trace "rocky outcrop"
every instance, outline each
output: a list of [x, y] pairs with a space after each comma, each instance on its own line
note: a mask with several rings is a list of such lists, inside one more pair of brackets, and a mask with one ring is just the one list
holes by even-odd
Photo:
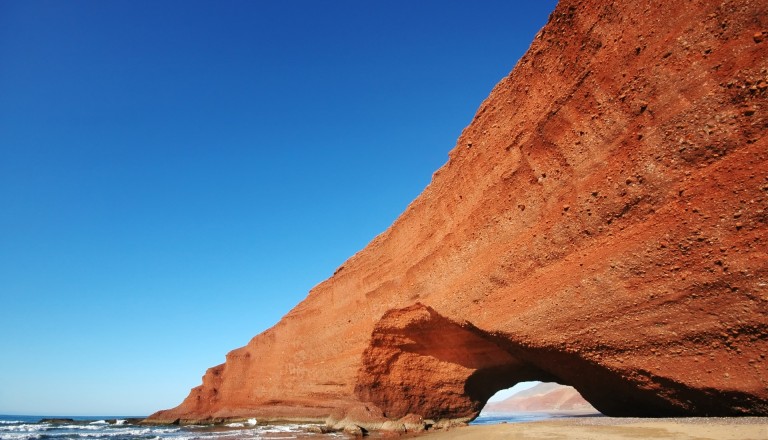
[[768, 3], [764, 0], [632, 1], [562, 0], [513, 72], [496, 86], [429, 185], [392, 226], [344, 264], [272, 328], [227, 355], [226, 363], [210, 369], [179, 407], [154, 414], [149, 420], [174, 422], [236, 418], [326, 420], [340, 427], [423, 426], [472, 419], [494, 392], [522, 380], [545, 380], [573, 386], [597, 409], [607, 415], [768, 415], [768, 104]]
[[501, 401], [489, 402], [483, 409], [483, 413], [506, 413], [529, 412], [571, 412], [576, 411], [580, 413], [595, 413], [596, 411], [573, 387], [565, 386], [554, 383], [541, 383], [533, 387], [515, 394]]

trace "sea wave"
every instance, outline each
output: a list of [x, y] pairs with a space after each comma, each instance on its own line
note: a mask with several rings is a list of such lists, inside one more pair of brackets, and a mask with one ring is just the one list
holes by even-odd
[[235, 422], [229, 423], [225, 425], [226, 427], [241, 428], [248, 426], [252, 427], [257, 425], [258, 423], [257, 419], [253, 418], [249, 418], [246, 422]]
[[69, 424], [59, 425], [54, 424], [50, 425], [46, 425], [47, 429], [74, 430], [102, 430], [108, 425], [104, 424], [95, 424], [97, 425], [91, 424], [86, 425], [78, 424]]
[[309, 425], [269, 425], [271, 426], [266, 426], [262, 428], [262, 432], [267, 433], [276, 433], [297, 432], [301, 432], [306, 431], [309, 427]]
[[[151, 428], [139, 428], [137, 429], [123, 429], [111, 431], [105, 431], [89, 433], [77, 433], [76, 436], [78, 438], [96, 438], [129, 437], [144, 436], [153, 432]], [[66, 434], [68, 436], [72, 434]]]
[[[249, 419], [243, 422], [232, 423], [224, 426], [145, 426], [126, 423], [115, 423], [98, 421], [70, 422], [64, 424], [44, 422], [40, 423], [23, 422], [11, 423], [0, 424], [0, 440], [168, 440], [211, 440], [280, 439], [313, 437], [314, 435], [308, 432], [311, 425], [303, 424], [279, 425], [259, 425], [257, 419]], [[325, 438], [338, 437], [334, 435], [326, 435]]]
[[23, 440], [38, 439], [40, 435], [31, 435], [28, 433], [2, 433], [0, 436], [0, 440]]
[[0, 433], [9, 432], [31, 432], [40, 431], [51, 425], [43, 424], [31, 424], [23, 423], [21, 424], [0, 426]]
[[0, 440], [35, 440], [58, 439], [73, 439], [77, 438], [92, 439], [138, 438], [142, 439], [149, 438], [164, 438], [171, 437], [182, 429], [178, 427], [169, 428], [161, 427], [140, 427], [121, 425], [116, 426], [107, 424], [91, 425], [60, 425], [38, 424], [23, 424], [21, 425], [8, 425], [0, 426]]

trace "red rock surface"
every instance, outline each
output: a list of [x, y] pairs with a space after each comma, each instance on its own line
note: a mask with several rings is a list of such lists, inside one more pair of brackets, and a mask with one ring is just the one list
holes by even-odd
[[554, 383], [542, 383], [531, 388], [515, 394], [503, 400], [495, 402], [489, 402], [483, 409], [483, 413], [543, 412], [578, 411], [587, 413], [596, 411], [574, 388]]
[[212, 368], [179, 407], [154, 414], [149, 420], [170, 422], [242, 417], [329, 420], [339, 426], [352, 421], [368, 427], [409, 415], [394, 427], [417, 426], [424, 418], [464, 420], [474, 417], [494, 392], [522, 380], [554, 381], [572, 386], [606, 415], [768, 415], [768, 100], [768, 3], [764, 0], [632, 1], [562, 0], [513, 72], [496, 86], [429, 185], [392, 226], [344, 264], [272, 328], [227, 355], [226, 363]]

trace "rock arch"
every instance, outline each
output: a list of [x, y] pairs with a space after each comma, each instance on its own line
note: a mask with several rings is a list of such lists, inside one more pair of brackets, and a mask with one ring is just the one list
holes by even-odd
[[499, 333], [486, 332], [469, 322], [456, 322], [442, 315], [431, 307], [417, 303], [407, 307], [388, 311], [374, 328], [370, 344], [364, 352], [355, 390], [357, 397], [378, 407], [385, 418], [397, 419], [413, 414], [434, 420], [468, 421], [475, 418], [492, 395], [519, 382], [537, 380], [573, 386], [599, 411], [610, 416], [675, 416], [695, 413], [740, 414], [727, 406], [734, 400], [749, 398], [745, 395], [723, 395], [689, 388], [642, 371], [630, 376], [585, 359], [576, 352], [550, 347], [525, 345]]

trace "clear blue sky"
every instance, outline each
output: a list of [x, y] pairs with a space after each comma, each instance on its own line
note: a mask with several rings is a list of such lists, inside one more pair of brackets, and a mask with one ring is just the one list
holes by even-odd
[[208, 367], [224, 362], [224, 354], [269, 327], [347, 259], [389, 226], [426, 185], [493, 86], [512, 69], [554, 7], [555, 2], [412, 0], [378, 1], [78, 1], [0, 0], [0, 411], [7, 414], [142, 415], [180, 403]]

